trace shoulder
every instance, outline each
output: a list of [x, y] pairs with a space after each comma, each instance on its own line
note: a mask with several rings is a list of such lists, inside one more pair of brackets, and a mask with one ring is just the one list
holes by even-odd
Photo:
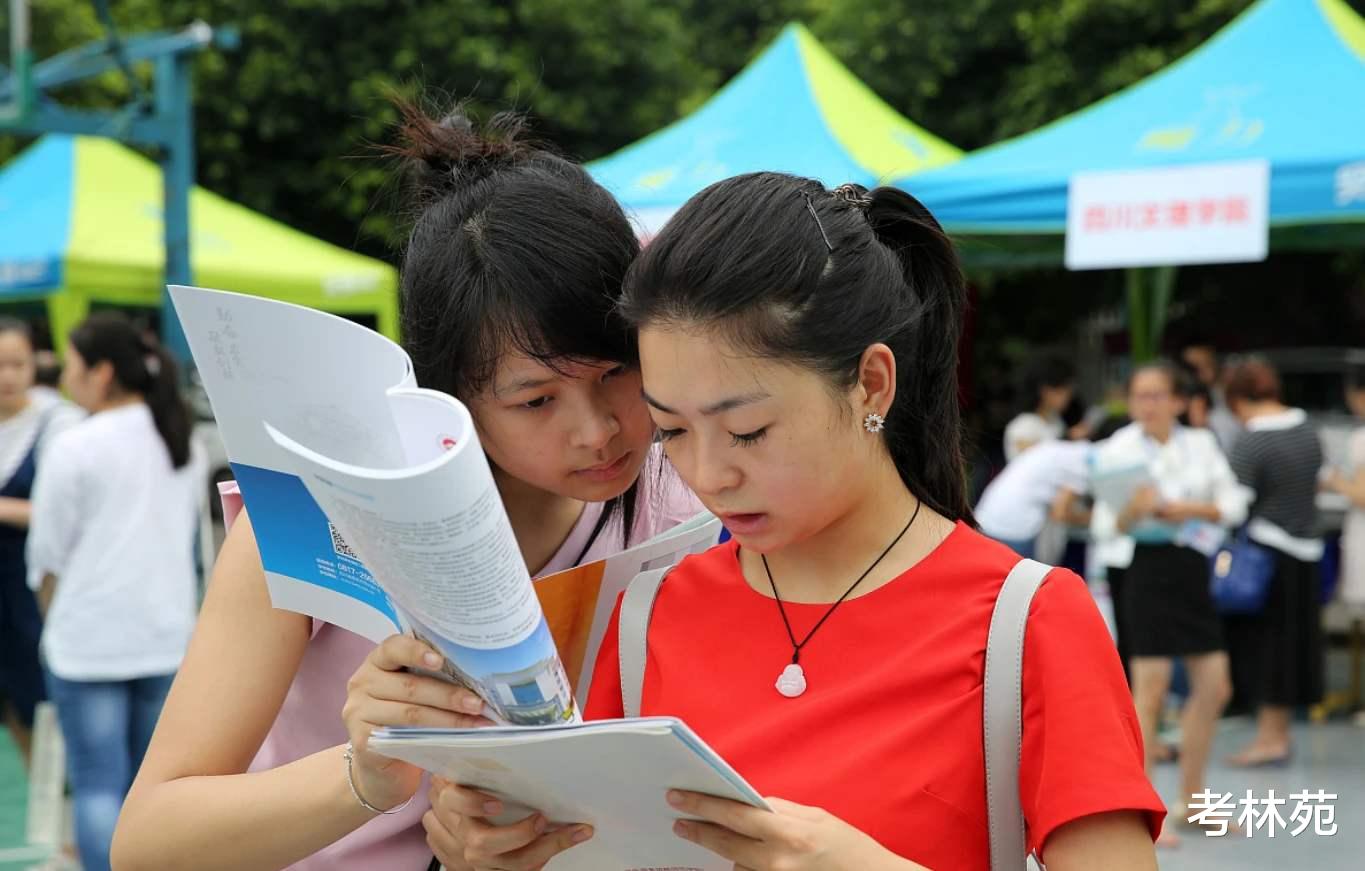
[[1047, 422], [1040, 416], [1033, 412], [1024, 412], [1014, 417], [1008, 424], [1006, 428], [1006, 433], [1024, 432], [1047, 429]]
[[[1183, 444], [1199, 456], [1214, 461], [1227, 456], [1212, 431], [1204, 428], [1185, 427], [1180, 430]], [[1239, 439], [1238, 446], [1242, 443], [1243, 439]]]

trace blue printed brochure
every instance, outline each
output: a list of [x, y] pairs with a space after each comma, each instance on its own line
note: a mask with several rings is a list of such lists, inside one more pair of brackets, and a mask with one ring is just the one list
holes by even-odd
[[[170, 289], [250, 516], [274, 605], [332, 623], [378, 642], [397, 631], [415, 634], [445, 653], [444, 675], [481, 693], [494, 720], [521, 725], [574, 722], [587, 681], [617, 591], [603, 583], [604, 576], [622, 588], [644, 563], [630, 570], [618, 558], [614, 570], [585, 573], [594, 585], [574, 603], [576, 617], [552, 621], [583, 638], [556, 637], [523, 561], [468, 409], [453, 397], [417, 386], [409, 356], [391, 340], [344, 318], [275, 300], [176, 285]], [[721, 524], [709, 516], [681, 526], [667, 546], [649, 541], [637, 555], [665, 565], [716, 542]], [[559, 653], [560, 648], [574, 651], [572, 680]], [[574, 600], [558, 583], [556, 601]]]

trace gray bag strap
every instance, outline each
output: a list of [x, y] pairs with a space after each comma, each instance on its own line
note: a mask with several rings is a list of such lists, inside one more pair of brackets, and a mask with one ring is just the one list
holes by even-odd
[[620, 610], [618, 632], [619, 646], [618, 657], [620, 672], [624, 717], [631, 718], [639, 717], [647, 655], [647, 633], [653, 609], [660, 588], [671, 566], [640, 573], [631, 580], [624, 594]]
[[1022, 559], [1010, 571], [997, 597], [988, 632], [984, 673], [983, 702], [984, 745], [991, 871], [1025, 871], [1027, 844], [1025, 826], [1020, 800], [1019, 775], [1022, 735], [1022, 685], [1025, 630], [1032, 599], [1052, 567], [1029, 559]]

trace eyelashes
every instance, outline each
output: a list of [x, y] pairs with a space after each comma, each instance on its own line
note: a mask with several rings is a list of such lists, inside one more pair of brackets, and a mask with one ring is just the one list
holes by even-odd
[[[746, 447], [754, 445], [763, 439], [767, 433], [767, 427], [747, 433], [739, 434], [731, 432], [732, 446], [739, 447]], [[669, 429], [659, 428], [658, 434], [661, 441], [666, 442], [684, 435], [687, 430], [679, 429]]]
[[765, 427], [749, 433], [739, 434], [732, 433], [732, 445], [738, 447], [744, 447], [751, 446], [762, 440], [767, 435], [767, 428]]

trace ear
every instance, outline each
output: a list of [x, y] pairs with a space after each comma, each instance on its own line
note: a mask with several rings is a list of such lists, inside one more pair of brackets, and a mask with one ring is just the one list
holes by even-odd
[[890, 347], [882, 343], [874, 343], [864, 351], [859, 366], [858, 381], [855, 391], [855, 408], [861, 416], [874, 412], [885, 417], [895, 401], [897, 372], [895, 355]]

